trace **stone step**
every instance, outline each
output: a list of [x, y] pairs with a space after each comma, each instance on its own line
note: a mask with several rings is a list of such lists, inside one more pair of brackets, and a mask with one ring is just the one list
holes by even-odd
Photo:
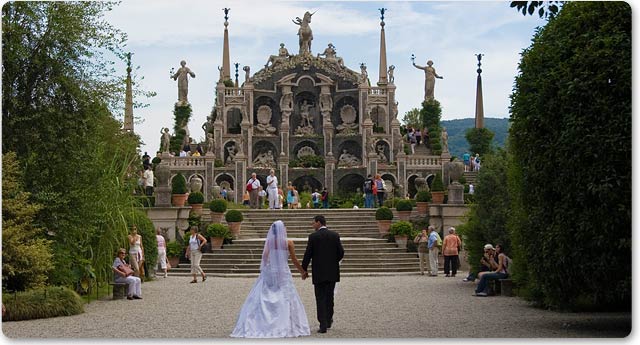
[[[401, 272], [419, 272], [419, 267], [416, 262], [412, 267], [371, 267], [367, 268], [361, 267], [345, 268], [341, 268], [341, 274], [346, 273], [377, 273], [382, 272], [386, 273]], [[236, 273], [245, 274], [250, 273], [259, 274], [259, 268], [235, 268], [231, 267], [214, 269], [207, 269], [203, 267], [204, 272], [208, 274], [225, 273]], [[171, 275], [189, 275], [191, 269], [179, 267], [171, 270]], [[298, 270], [292, 269], [292, 272], [296, 271], [296, 275]]]

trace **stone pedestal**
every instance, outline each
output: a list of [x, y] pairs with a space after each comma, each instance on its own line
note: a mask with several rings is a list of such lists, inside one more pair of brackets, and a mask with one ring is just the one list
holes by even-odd
[[447, 204], [464, 204], [464, 186], [457, 182], [454, 182], [448, 186], [448, 197]]
[[164, 186], [160, 186], [155, 188], [155, 207], [171, 207], [171, 187]]

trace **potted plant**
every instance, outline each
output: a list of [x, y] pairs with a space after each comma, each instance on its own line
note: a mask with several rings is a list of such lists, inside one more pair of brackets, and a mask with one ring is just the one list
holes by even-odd
[[413, 207], [411, 201], [409, 200], [403, 199], [398, 201], [396, 205], [396, 210], [398, 214], [398, 217], [400, 220], [407, 221], [409, 220]]
[[384, 237], [385, 235], [389, 233], [391, 222], [393, 218], [393, 212], [387, 206], [382, 206], [376, 210], [375, 217], [377, 221], [380, 235], [380, 237]]
[[416, 209], [419, 215], [424, 216], [426, 216], [428, 211], [429, 203], [431, 200], [431, 194], [429, 191], [425, 190], [420, 190], [416, 195]]
[[229, 230], [228, 226], [218, 223], [212, 223], [207, 227], [206, 232], [206, 236], [210, 238], [211, 245], [211, 249], [221, 249], [223, 243], [226, 238], [230, 239], [232, 236]]
[[227, 209], [227, 201], [223, 199], [213, 199], [209, 205], [209, 208], [211, 212], [211, 221], [214, 223], [220, 223], [224, 214]]
[[204, 201], [204, 195], [200, 192], [193, 192], [189, 194], [188, 198], [188, 202], [192, 209], [191, 212], [198, 215], [201, 215]]
[[187, 191], [186, 180], [182, 174], [178, 173], [171, 181], [172, 187], [172, 204], [177, 207], [183, 207], [187, 199]]
[[399, 221], [399, 222], [392, 224], [390, 228], [390, 233], [394, 238], [394, 240], [400, 249], [401, 248], [406, 249], [407, 244], [407, 240], [410, 235], [414, 232], [413, 226], [410, 222], [406, 221]]
[[437, 173], [432, 183], [431, 190], [432, 202], [435, 204], [442, 204], [444, 200], [444, 187], [441, 173]]
[[240, 231], [241, 224], [243, 220], [243, 215], [239, 210], [231, 209], [233, 210], [228, 210], [225, 215], [225, 219], [228, 224], [229, 227], [234, 239], [237, 239], [239, 235]]
[[180, 258], [182, 254], [183, 250], [183, 246], [179, 243], [176, 241], [171, 241], [166, 244], [166, 253], [170, 266], [174, 268], [178, 266]]

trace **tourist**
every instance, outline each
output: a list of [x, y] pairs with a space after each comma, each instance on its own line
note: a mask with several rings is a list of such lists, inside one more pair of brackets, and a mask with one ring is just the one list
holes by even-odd
[[250, 196], [249, 192], [245, 190], [243, 194], [243, 205], [248, 206], [250, 206]]
[[201, 144], [197, 144], [196, 151], [197, 153], [198, 151], [199, 156], [200, 156], [204, 155], [203, 148], [202, 150]]
[[186, 257], [190, 259], [191, 265], [191, 273], [194, 279], [189, 283], [197, 283], [197, 279], [196, 277], [198, 273], [202, 276], [202, 282], [206, 281], [206, 276], [204, 272], [200, 266], [200, 262], [202, 257], [202, 247], [208, 242], [202, 235], [198, 233], [198, 226], [190, 226], [190, 232], [189, 245], [187, 246], [186, 253]]
[[112, 269], [114, 273], [114, 283], [128, 284], [128, 288], [127, 297], [128, 300], [138, 299], [142, 299], [141, 294], [141, 278], [133, 276], [130, 272], [131, 266], [127, 264], [125, 260], [126, 252], [124, 248], [120, 248], [117, 253], [117, 255], [113, 262]]
[[423, 138], [423, 142], [426, 148], [429, 148], [429, 132], [427, 127], [424, 127], [421, 133]]
[[144, 155], [142, 157], [143, 165], [143, 169], [147, 170], [146, 169], [147, 167], [151, 165], [150, 162], [150, 157], [147, 152], [144, 152]]
[[437, 276], [438, 272], [438, 260], [439, 248], [438, 244], [439, 236], [436, 231], [434, 226], [430, 225], [428, 228], [430, 231], [429, 237], [427, 245], [429, 252], [430, 276]]
[[196, 157], [200, 157], [201, 155], [202, 154], [198, 151], [195, 151], [195, 153], [194, 151], [192, 155], [191, 153], [191, 156]]
[[264, 207], [265, 202], [267, 194], [265, 190], [264, 191], [261, 185], [259, 188], [258, 186], [258, 208], [261, 209]]
[[299, 194], [296, 187], [294, 186], [292, 186], [293, 200], [293, 206], [292, 208], [296, 209], [300, 209], [301, 207], [300, 203]]
[[469, 194], [473, 194], [475, 193], [474, 186], [473, 184], [469, 184]]
[[450, 233], [444, 238], [442, 246], [442, 251], [444, 258], [444, 269], [445, 277], [455, 277], [458, 269], [459, 259], [459, 249], [461, 245], [461, 241], [459, 237], [455, 234], [455, 227], [450, 227], [448, 232]]
[[294, 198], [293, 187], [290, 183], [287, 188], [288, 189], [287, 196], [287, 203], [288, 209], [293, 209], [294, 207]]
[[313, 194], [312, 195], [313, 208], [315, 209], [319, 208], [320, 204], [321, 195], [318, 191], [318, 189], [315, 189]]
[[275, 209], [279, 208], [278, 203], [278, 180], [273, 169], [271, 169], [269, 175], [266, 180], [267, 185], [269, 209]]
[[488, 284], [488, 280], [497, 280], [504, 279], [508, 278], [509, 274], [509, 270], [511, 265], [511, 260], [504, 252], [502, 245], [498, 244], [496, 247], [496, 252], [498, 255], [498, 267], [493, 271], [486, 272], [482, 272], [479, 276], [480, 280], [476, 288], [475, 292], [475, 296], [487, 296]]
[[154, 188], [154, 173], [151, 167], [152, 166], [147, 166], [147, 167], [143, 175], [145, 188], [145, 194], [148, 196], [153, 196]]
[[144, 259], [144, 250], [142, 242], [142, 237], [138, 234], [136, 225], [131, 226], [131, 232], [128, 236], [129, 246], [129, 258], [131, 266], [134, 271], [134, 275], [141, 278], [144, 271], [142, 267]]
[[427, 266], [427, 255], [428, 257], [427, 250], [428, 238], [427, 229], [422, 229], [421, 233], [417, 235], [414, 239], [414, 243], [418, 245], [418, 253], [420, 269], [421, 274], [424, 275], [424, 271]]
[[414, 128], [409, 128], [409, 130], [407, 134], [411, 149], [411, 154], [414, 154], [415, 152], [416, 140], [415, 133], [413, 129]]
[[247, 181], [246, 188], [246, 189], [249, 193], [250, 197], [250, 206], [253, 210], [258, 208], [258, 189], [260, 186], [260, 182], [257, 178], [257, 176], [255, 172], [251, 174], [251, 178]]
[[470, 171], [470, 154], [467, 152], [466, 151], [463, 155], [464, 171], [466, 172]]
[[223, 187], [221, 193], [221, 195], [222, 199], [227, 200], [228, 200], [228, 190], [227, 192], [226, 187]]
[[480, 170], [481, 162], [480, 158], [478, 153], [476, 153], [474, 161], [474, 171], [478, 171]]
[[147, 169], [139, 171], [138, 175], [139, 175], [137, 183], [137, 188], [138, 189], [134, 190], [134, 194], [146, 195], [145, 186], [145, 182], [144, 173], [146, 170]]
[[416, 145], [419, 146], [421, 142], [422, 136], [420, 130], [421, 129], [416, 129], [414, 134], [416, 141]]
[[306, 311], [294, 284], [288, 262], [289, 258], [305, 280], [305, 272], [295, 253], [295, 246], [293, 240], [287, 239], [286, 227], [282, 221], [277, 220], [271, 226], [267, 235], [262, 253], [262, 260], [260, 266], [260, 274], [250, 291], [241, 309], [231, 337], [260, 338], [274, 338], [306, 336], [310, 335], [310, 331]]
[[329, 207], [329, 194], [326, 187], [324, 187], [322, 192], [321, 195], [321, 199], [323, 206], [323, 208], [328, 209]]
[[485, 244], [484, 249], [484, 253], [480, 261], [480, 270], [476, 273], [471, 271], [468, 276], [462, 282], [473, 282], [479, 274], [490, 271], [497, 268], [498, 258], [495, 254], [495, 250], [492, 244]]
[[283, 188], [278, 188], [278, 203], [276, 207], [276, 209], [281, 209], [283, 208], [284, 198], [284, 193], [282, 189]]
[[[168, 273], [167, 259], [166, 252], [166, 242], [164, 236], [161, 235], [161, 231], [160, 228], [157, 228], [156, 233], [156, 238], [158, 251], [158, 255], [157, 257], [158, 263], [163, 271], [164, 271], [164, 278], [166, 278]], [[157, 269], [157, 264], [156, 267]]]
[[376, 173], [374, 183], [375, 181], [377, 200], [378, 198], [378, 207], [382, 207], [384, 202], [385, 184], [384, 180], [382, 179], [380, 174], [377, 174]]
[[374, 196], [373, 192], [374, 182], [371, 174], [369, 174], [364, 182], [363, 187], [365, 198], [364, 203], [365, 201], [365, 208], [373, 208], [374, 206]]
[[187, 157], [187, 152], [183, 149], [185, 148], [181, 149], [179, 153], [179, 157]]

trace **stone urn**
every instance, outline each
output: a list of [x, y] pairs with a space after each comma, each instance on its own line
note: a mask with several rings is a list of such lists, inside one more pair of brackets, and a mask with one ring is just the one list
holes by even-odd
[[211, 249], [222, 249], [224, 238], [222, 237], [211, 237], [210, 239], [211, 245]]
[[157, 181], [157, 185], [165, 187], [169, 185], [170, 174], [170, 170], [169, 165], [165, 162], [161, 162], [160, 164], [156, 166], [154, 173], [156, 177]]
[[195, 176], [191, 178], [190, 184], [190, 188], [191, 192], [201, 192], [203, 184], [201, 177]]
[[241, 230], [241, 226], [242, 222], [229, 222], [227, 223], [234, 239], [238, 239]]
[[407, 248], [407, 244], [408, 236], [404, 235], [394, 235], [394, 238], [397, 245], [399, 249], [405, 249]]
[[456, 160], [452, 162], [451, 161], [448, 165], [449, 169], [449, 175], [450, 179], [452, 182], [452, 184], [459, 184], [459, 182], [458, 182], [463, 175], [464, 171], [464, 165], [462, 161]]
[[389, 234], [389, 230], [392, 222], [392, 220], [377, 220], [378, 227], [380, 235], [381, 239], [382, 238]]
[[409, 221], [412, 211], [410, 210], [408, 211], [396, 211], [398, 216], [398, 219], [401, 220], [405, 221]]

